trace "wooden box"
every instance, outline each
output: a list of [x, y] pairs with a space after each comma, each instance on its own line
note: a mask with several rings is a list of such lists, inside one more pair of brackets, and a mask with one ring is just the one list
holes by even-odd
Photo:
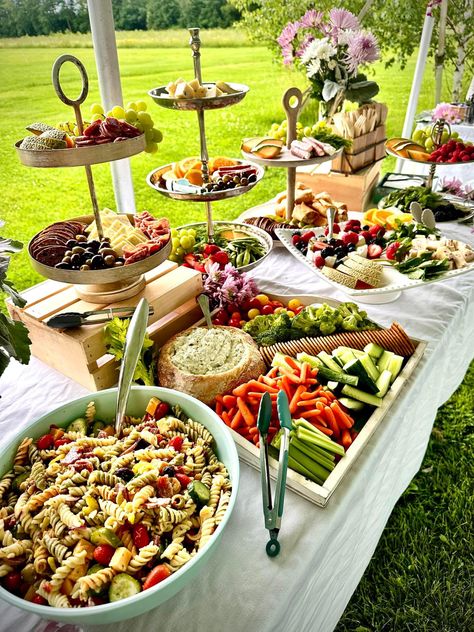
[[381, 168], [381, 161], [374, 163], [355, 174], [348, 174], [332, 172], [326, 174], [318, 173], [316, 170], [311, 173], [297, 171], [297, 181], [301, 182], [312, 189], [316, 193], [326, 191], [334, 200], [345, 203], [350, 211], [364, 211], [370, 201], [372, 192], [378, 182]]
[[166, 261], [159, 266], [145, 274], [146, 286], [143, 292], [120, 303], [105, 305], [92, 304], [79, 299], [73, 286], [52, 281], [46, 281], [22, 293], [28, 304], [22, 310], [7, 301], [7, 306], [12, 317], [23, 322], [27, 326], [32, 344], [31, 353], [50, 366], [93, 391], [101, 390], [113, 386], [118, 380], [118, 364], [112, 355], [107, 354], [103, 334], [104, 324], [86, 326], [66, 331], [54, 330], [45, 324], [49, 317], [64, 312], [82, 312], [110, 307], [135, 306], [143, 296], [155, 310], [149, 321], [148, 334], [159, 345], [163, 344], [170, 336], [194, 323], [202, 315], [195, 297], [202, 292], [202, 277], [200, 273], [172, 262]]
[[386, 132], [385, 125], [380, 125], [373, 131], [363, 135], [354, 138], [351, 147], [344, 150], [342, 154], [332, 161], [331, 171], [346, 173], [354, 173], [370, 165], [381, 158], [385, 155], [384, 145], [386, 138]]

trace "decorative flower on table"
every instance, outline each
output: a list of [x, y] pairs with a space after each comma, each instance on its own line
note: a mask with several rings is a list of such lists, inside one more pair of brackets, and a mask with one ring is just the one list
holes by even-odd
[[284, 64], [288, 66], [292, 65], [304, 71], [311, 85], [311, 96], [321, 102], [324, 115], [331, 116], [340, 109], [345, 99], [361, 103], [367, 102], [378, 93], [378, 85], [373, 81], [368, 81], [366, 76], [358, 71], [361, 66], [375, 62], [380, 56], [377, 40], [371, 32], [362, 30], [357, 17], [348, 10], [333, 8], [326, 17], [324, 12], [310, 9], [298, 21], [287, 23], [277, 40], [280, 46]]
[[443, 119], [451, 124], [456, 124], [461, 123], [461, 117], [460, 119], [458, 108], [448, 103], [439, 103], [434, 109], [432, 113], [432, 120], [435, 121], [438, 119]]
[[450, 178], [444, 177], [440, 182], [441, 189], [440, 187], [441, 192], [446, 192], [461, 198], [468, 200], [474, 200], [474, 187], [467, 183], [465, 184], [459, 179], [455, 177]]

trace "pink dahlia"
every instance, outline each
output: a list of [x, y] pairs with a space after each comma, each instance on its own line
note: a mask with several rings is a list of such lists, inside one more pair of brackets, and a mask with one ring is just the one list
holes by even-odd
[[348, 41], [347, 60], [349, 71], [356, 73], [358, 65], [365, 63], [371, 63], [379, 59], [380, 53], [376, 38], [371, 32], [362, 31], [356, 34]]
[[322, 19], [324, 15], [323, 12], [314, 10], [315, 9], [309, 9], [300, 20], [300, 25], [307, 28], [320, 26]]
[[304, 37], [304, 38], [301, 44], [301, 45], [296, 52], [296, 57], [301, 57], [304, 53], [307, 47], [311, 42], [315, 40], [314, 36], [313, 36], [309, 34]]
[[358, 20], [356, 16], [348, 10], [344, 9], [332, 8], [329, 14], [331, 24], [337, 29], [345, 29], [356, 30], [360, 29], [360, 25]]
[[277, 39], [278, 44], [282, 47], [286, 47], [292, 43], [299, 30], [299, 22], [289, 22], [283, 29], [280, 35]]
[[456, 124], [462, 122], [458, 112], [457, 108], [448, 103], [439, 103], [434, 109], [432, 115], [432, 120], [435, 121], [441, 118], [452, 124]]

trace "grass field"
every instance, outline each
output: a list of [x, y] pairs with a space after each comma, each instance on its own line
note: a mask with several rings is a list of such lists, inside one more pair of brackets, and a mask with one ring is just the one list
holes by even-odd
[[[372, 561], [337, 628], [337, 632], [466, 632], [472, 628], [473, 518], [472, 504], [474, 401], [474, 364], [460, 389], [439, 412], [424, 465], [396, 507]], [[91, 211], [83, 169], [45, 170], [24, 168], [17, 160], [12, 145], [24, 135], [24, 125], [40, 119], [51, 124], [71, 117], [71, 113], [57, 100], [50, 82], [51, 65], [57, 56], [67, 51], [78, 55], [89, 70], [91, 90], [89, 104], [99, 100], [93, 54], [88, 36], [57, 35], [50, 38], [21, 38], [14, 47], [11, 40], [0, 40], [0, 161], [2, 165], [0, 218], [6, 221], [1, 234], [25, 241], [50, 222]], [[176, 113], [156, 107], [146, 95], [146, 91], [179, 76], [190, 77], [192, 68], [186, 32], [171, 32], [166, 42], [156, 33], [157, 49], [154, 34], [126, 33], [118, 34], [124, 100], [145, 99], [165, 138], [154, 156], [144, 154], [131, 159], [138, 208], [169, 217], [174, 225], [204, 218], [200, 205], [177, 203], [161, 197], [145, 185], [145, 176], [152, 168], [198, 152], [197, 120], [193, 113]], [[267, 49], [250, 46], [239, 32], [214, 32], [203, 52], [203, 77], [247, 82], [252, 89], [241, 105], [207, 114], [206, 121], [210, 154], [238, 156], [241, 137], [264, 133], [273, 121], [282, 119], [281, 95], [288, 86], [303, 83], [274, 63]], [[412, 58], [404, 71], [377, 66], [376, 76], [381, 88], [380, 99], [389, 105], [388, 135], [401, 132], [415, 62]], [[267, 200], [284, 187], [284, 173], [270, 169], [262, 182], [248, 195], [215, 205], [215, 218], [234, 218], [244, 209]], [[93, 168], [100, 205], [115, 208], [109, 168], [103, 164]], [[38, 281], [24, 253], [14, 258], [10, 276], [21, 289]], [[432, 107], [433, 83], [431, 72], [427, 72], [422, 88], [419, 109]], [[78, 83], [70, 73], [64, 73], [66, 93], [78, 94]], [[394, 164], [386, 161], [385, 170]], [[307, 111], [305, 123], [312, 115]]]

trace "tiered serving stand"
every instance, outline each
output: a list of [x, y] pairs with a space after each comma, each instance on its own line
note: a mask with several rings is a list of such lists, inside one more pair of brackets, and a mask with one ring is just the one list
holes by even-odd
[[[198, 119], [200, 138], [200, 158], [204, 185], [210, 181], [210, 177], [208, 164], [209, 158], [206, 139], [205, 124], [205, 111], [219, 109], [239, 103], [246, 95], [249, 89], [247, 85], [235, 83], [227, 83], [235, 92], [215, 97], [185, 99], [172, 97], [167, 91], [167, 86], [162, 86], [152, 89], [148, 93], [155, 102], [162, 107], [179, 111], [196, 111]], [[260, 181], [264, 174], [264, 169], [258, 165], [256, 160], [243, 161], [237, 160], [238, 163], [251, 163], [257, 169], [256, 180], [246, 186], [240, 186], [230, 189], [212, 192], [181, 192], [165, 188], [160, 185], [161, 175], [171, 168], [171, 164], [162, 166], [149, 173], [147, 177], [147, 183], [163, 195], [179, 201], [204, 202], [206, 210], [207, 238], [209, 243], [214, 242], [214, 223], [212, 217], [212, 201], [227, 199], [247, 193]], [[201, 85], [208, 86], [214, 84], [202, 83], [201, 60], [201, 41], [199, 36], [200, 28], [189, 28], [191, 37], [189, 42], [192, 52], [194, 68], [194, 75]], [[271, 241], [264, 239], [263, 231], [257, 230], [250, 232], [265, 242], [267, 248], [271, 247]]]
[[[77, 293], [82, 299], [95, 303], [107, 303], [123, 300], [140, 292], [145, 286], [144, 273], [154, 268], [167, 259], [171, 250], [171, 242], [162, 249], [150, 257], [133, 264], [116, 268], [85, 271], [60, 269], [42, 264], [34, 258], [28, 248], [32, 267], [43, 276], [56, 281], [73, 284]], [[94, 146], [43, 151], [20, 149], [21, 140], [16, 143], [15, 147], [20, 160], [25, 166], [43, 168], [84, 166], [94, 215], [71, 218], [89, 225], [95, 220], [100, 239], [104, 236], [92, 172], [91, 165], [127, 158], [142, 152], [145, 148], [145, 135], [140, 136], [115, 143], [113, 142]], [[73, 56], [66, 54], [56, 59], [52, 71], [52, 82], [59, 99], [64, 103], [73, 107], [79, 132], [83, 134], [83, 121], [80, 107], [87, 97], [89, 84], [86, 69], [80, 60]], [[82, 81], [82, 88], [78, 99], [71, 99], [66, 96], [60, 84], [59, 73], [64, 62], [71, 62], [79, 69]]]

